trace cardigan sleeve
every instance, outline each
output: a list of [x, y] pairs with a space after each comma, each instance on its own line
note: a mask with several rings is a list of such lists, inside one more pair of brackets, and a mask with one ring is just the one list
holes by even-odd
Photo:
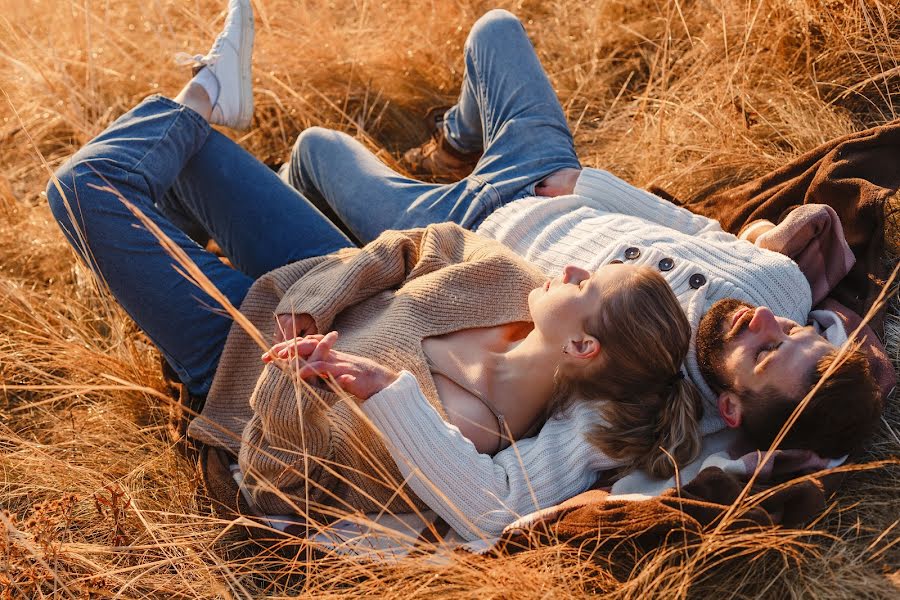
[[641, 218], [656, 224], [672, 228], [686, 234], [699, 236], [710, 235], [718, 236], [724, 233], [718, 221], [693, 213], [651, 193], [634, 186], [605, 171], [585, 167], [580, 174], [574, 189], [574, 194], [590, 199], [593, 203], [606, 212], [623, 214]]
[[476, 235], [453, 223], [442, 223], [425, 228], [405, 231], [387, 231], [363, 248], [347, 249], [323, 258], [321, 262], [294, 281], [285, 292], [276, 309], [276, 314], [308, 314], [312, 316], [320, 332], [328, 331], [334, 319], [341, 311], [383, 291], [401, 287], [406, 280], [437, 270], [454, 263], [464, 262], [481, 246], [497, 243]]
[[574, 407], [567, 417], [549, 419], [537, 436], [519, 441], [493, 456], [479, 453], [471, 442], [454, 426], [444, 421], [424, 397], [414, 376], [405, 370], [395, 382], [362, 404], [362, 410], [386, 438], [386, 444], [400, 470], [417, 496], [467, 540], [498, 536], [506, 526], [520, 516], [556, 504], [589, 488], [594, 482], [599, 471], [620, 466], [618, 462], [604, 455], [587, 442], [582, 432], [592, 424], [593, 410], [582, 405]]
[[291, 375], [280, 370], [272, 364], [267, 364], [249, 400], [253, 413], [243, 430], [238, 462], [244, 475], [244, 490], [251, 496], [255, 507], [268, 514], [287, 514], [297, 510], [295, 501], [288, 498], [302, 496], [307, 482], [319, 480], [327, 470], [324, 465], [331, 452], [333, 429], [328, 410], [341, 399], [340, 395], [326, 389], [297, 384]]

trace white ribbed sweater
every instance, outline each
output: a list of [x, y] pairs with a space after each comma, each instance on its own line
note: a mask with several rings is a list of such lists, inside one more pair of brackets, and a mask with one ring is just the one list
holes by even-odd
[[[614, 259], [655, 266], [664, 258], [671, 258], [675, 265], [663, 274], [675, 292], [694, 330], [707, 309], [717, 300], [730, 297], [769, 307], [777, 314], [805, 324], [811, 305], [810, 285], [796, 264], [784, 255], [764, 250], [723, 231], [717, 222], [689, 212], [600, 170], [584, 169], [571, 196], [553, 198], [524, 198], [493, 212], [479, 228], [478, 233], [499, 240], [552, 276], [558, 274], [567, 263], [593, 270]], [[520, 441], [492, 457], [480, 453], [456, 428], [446, 423], [424, 397], [413, 375], [403, 372], [396, 382], [364, 403], [362, 409], [386, 436], [389, 449], [414, 492], [466, 539], [497, 535], [516, 517], [560, 502], [589, 488], [598, 472], [618, 465], [584, 440], [584, 434], [595, 418], [593, 410], [579, 405], [565, 415], [549, 420], [535, 437]], [[699, 374], [693, 341], [684, 366], [706, 401], [702, 430], [707, 435], [724, 428], [715, 405], [715, 396]], [[634, 247], [641, 253], [629, 260], [625, 251]]]

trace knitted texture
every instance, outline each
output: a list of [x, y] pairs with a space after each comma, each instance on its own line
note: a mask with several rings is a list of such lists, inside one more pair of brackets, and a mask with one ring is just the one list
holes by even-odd
[[[671, 259], [671, 269], [660, 271], [675, 292], [695, 332], [702, 316], [716, 300], [732, 297], [769, 307], [775, 312], [805, 325], [811, 304], [810, 286], [797, 265], [786, 256], [756, 247], [721, 230], [716, 221], [689, 212], [600, 170], [584, 169], [576, 187], [576, 195], [554, 198], [527, 198], [513, 202], [489, 215], [477, 233], [499, 240], [550, 275], [558, 275], [567, 263], [593, 270], [613, 259], [660, 268], [662, 259]], [[475, 447], [429, 405], [411, 377], [401, 379], [363, 404], [363, 410], [384, 433], [410, 486], [465, 539], [497, 534], [517, 516], [558, 503], [587, 489], [602, 470], [621, 466], [594, 448], [583, 435], [595, 422], [596, 414], [583, 405], [548, 421], [536, 437], [523, 440], [492, 457], [478, 454]], [[685, 363], [689, 376], [699, 387], [706, 403], [701, 429], [704, 436], [724, 428], [716, 406], [716, 396], [699, 374], [693, 340]]]
[[[499, 244], [449, 223], [404, 232], [388, 231], [363, 249], [349, 249], [330, 256], [300, 261], [268, 273], [255, 282], [240, 309], [269, 339], [274, 332], [274, 314], [309, 313], [322, 333], [335, 329], [342, 335], [334, 348], [370, 358], [396, 370], [406, 369], [416, 377], [427, 401], [442, 421], [445, 417], [421, 348], [422, 339], [465, 329], [529, 320], [527, 294], [545, 280], [542, 274]], [[425, 507], [404, 483], [384, 442], [350, 399], [327, 390], [314, 391], [293, 384], [290, 375], [260, 361], [260, 350], [242, 329], [232, 327], [202, 415], [191, 424], [189, 435], [205, 443], [226, 448], [238, 457], [246, 488], [256, 509], [269, 514], [310, 513], [327, 518], [336, 511], [404, 512]]]
[[[477, 232], [500, 241], [546, 272], [556, 274], [567, 264], [574, 264], [593, 270], [614, 259], [658, 268], [663, 258], [673, 259], [673, 266], [669, 271], [660, 270], [674, 291], [687, 315], [695, 334], [701, 318], [713, 303], [724, 298], [737, 298], [758, 306], [767, 306], [776, 314], [805, 325], [811, 306], [811, 292], [808, 282], [796, 263], [785, 255], [759, 248], [722, 230], [717, 221], [692, 213], [650, 193], [639, 189], [606, 172], [594, 169], [583, 169], [573, 195], [555, 198], [528, 198], [511, 203], [490, 215]], [[715, 395], [699, 373], [693, 337], [685, 365], [688, 374], [707, 402], [702, 433], [710, 433], [725, 426], [717, 414]], [[630, 259], [625, 255], [628, 248], [636, 248], [641, 255]]]
[[558, 503], [582, 492], [593, 484], [599, 472], [622, 466], [622, 461], [608, 457], [587, 441], [586, 434], [598, 421], [598, 411], [588, 403], [578, 403], [563, 414], [548, 420], [535, 437], [519, 440], [511, 447], [493, 456], [479, 453], [471, 442], [455, 426], [448, 424], [425, 399], [413, 375], [404, 371], [395, 383], [363, 403], [362, 409], [384, 434], [401, 473], [414, 493], [466, 540], [498, 536], [507, 525], [521, 516]]

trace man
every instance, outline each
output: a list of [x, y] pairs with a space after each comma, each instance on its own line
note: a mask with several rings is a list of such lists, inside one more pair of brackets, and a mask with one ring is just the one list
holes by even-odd
[[[786, 256], [760, 249], [723, 231], [717, 222], [691, 213], [604, 172], [580, 167], [563, 111], [519, 21], [507, 11], [488, 12], [474, 26], [465, 46], [466, 73], [458, 103], [447, 112], [433, 140], [405, 156], [422, 173], [449, 173], [465, 177], [452, 184], [430, 184], [405, 177], [389, 169], [350, 136], [316, 127], [301, 134], [283, 177], [324, 210], [338, 217], [360, 241], [369, 241], [386, 229], [402, 229], [450, 219], [506, 244], [550, 273], [571, 262], [592, 270], [609, 260], [651, 265], [660, 270], [678, 296], [697, 336], [684, 366], [707, 402], [701, 431], [708, 435], [726, 427], [741, 428], [757, 447], [768, 447], [790, 413], [830, 366], [845, 332], [826, 340], [808, 322], [812, 299], [808, 282], [795, 263]], [[443, 485], [437, 490], [426, 481], [446, 478], [447, 469], [458, 474], [460, 487], [473, 469], [493, 478], [496, 487], [487, 490], [477, 526], [489, 532], [508, 520], [508, 512], [529, 512], [530, 489], [512, 489], [508, 475], [514, 469], [525, 469], [533, 486], [554, 486], [560, 501], [590, 486], [596, 474], [559, 452], [558, 440], [581, 430], [583, 423], [558, 418], [547, 423], [539, 435], [491, 457], [464, 452], [466, 443], [449, 432], [445, 445], [427, 456], [417, 450], [416, 429], [446, 427], [418, 399], [408, 379], [402, 378], [365, 405], [367, 413], [397, 449], [395, 457], [406, 474], [413, 475], [413, 489], [431, 505], [446, 503], [445, 519], [458, 530], [465, 526], [453, 512], [453, 490]], [[880, 413], [880, 394], [862, 353], [855, 350], [815, 396], [781, 446], [808, 448], [830, 457], [843, 456], [866, 436]], [[310, 333], [302, 315], [278, 315], [290, 334]], [[849, 398], [856, 399], [853, 410], [847, 410]]]

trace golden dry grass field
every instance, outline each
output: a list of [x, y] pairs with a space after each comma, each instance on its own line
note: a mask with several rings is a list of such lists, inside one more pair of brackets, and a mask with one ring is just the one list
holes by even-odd
[[[375, 565], [334, 557], [316, 561], [246, 551], [236, 533], [195, 497], [195, 470], [166, 438], [166, 393], [156, 351], [75, 260], [46, 207], [43, 192], [51, 170], [123, 112], [152, 92], [174, 95], [189, 74], [172, 63], [175, 52], [205, 52], [222, 23], [224, 2], [209, 0], [0, 0], [0, 476], [0, 598], [211, 598], [373, 596], [388, 598], [566, 598], [601, 592], [619, 598], [752, 597], [888, 598], [900, 596], [900, 467], [850, 476], [825, 515], [806, 530], [709, 535], [696, 544], [641, 557], [631, 572], [616, 572], [562, 547], [491, 560], [459, 556], [439, 566], [412, 559], [396, 565]], [[561, 98], [584, 164], [607, 169], [639, 186], [659, 185], [685, 199], [756, 176], [831, 138], [895, 119], [900, 108], [900, 7], [896, 0], [527, 0], [492, 4], [471, 0], [256, 0], [255, 121], [239, 142], [269, 164], [285, 159], [298, 132], [313, 124], [342, 129], [392, 157], [427, 136], [420, 118], [427, 107], [452, 102], [462, 77], [462, 43], [471, 24], [486, 10], [499, 5], [520, 15]], [[893, 399], [867, 457], [900, 457], [900, 414]], [[891, 310], [888, 345], [895, 362], [900, 354], [896, 309]]]

